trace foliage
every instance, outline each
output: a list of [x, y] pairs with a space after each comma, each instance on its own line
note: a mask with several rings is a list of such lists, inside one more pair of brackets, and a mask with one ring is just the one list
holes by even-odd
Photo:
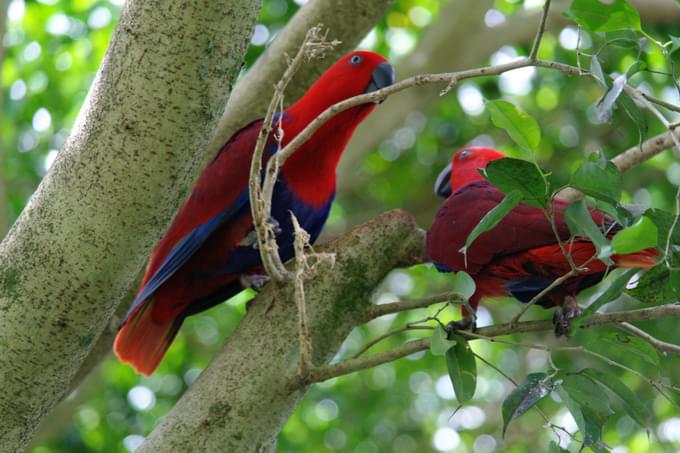
[[[331, 235], [388, 208], [405, 207], [417, 215], [423, 226], [428, 226], [438, 203], [429, 189], [438, 171], [462, 144], [498, 146], [511, 155], [540, 162], [544, 169], [509, 159], [494, 164], [486, 176], [508, 193], [506, 205], [483, 220], [477, 235], [493, 227], [508, 209], [521, 201], [545, 207], [553, 189], [571, 185], [589, 196], [574, 208], [573, 233], [595, 238], [602, 257], [655, 243], [664, 252], [674, 220], [674, 193], [680, 181], [680, 166], [668, 152], [622, 176], [606, 160], [664, 129], [655, 117], [637, 106], [623, 88], [627, 82], [675, 104], [680, 99], [667, 74], [677, 79], [678, 28], [645, 23], [627, 1], [574, 0], [567, 15], [576, 23], [544, 36], [538, 56], [590, 69], [593, 78], [568, 76], [560, 72], [533, 69], [503, 77], [468, 80], [425, 112], [404, 112], [404, 124], [362, 161], [352, 190], [337, 197], [326, 232]], [[614, 367], [594, 356], [556, 348], [551, 352], [483, 341], [447, 340], [439, 327], [433, 354], [417, 353], [404, 360], [314, 385], [279, 435], [279, 451], [493, 451], [523, 451], [530, 448], [577, 451], [582, 444], [597, 452], [616, 445], [632, 452], [679, 448], [678, 396], [669, 391], [669, 399], [650, 386], [648, 379], [680, 383], [679, 358], [660, 355], [644, 341], [608, 327], [578, 331], [568, 344], [609, 358], [629, 368]], [[3, 112], [0, 127], [5, 205], [0, 206], [10, 222], [18, 215], [65, 140], [105, 51], [123, 1], [12, 1], [2, 70]], [[147, 435], [198, 375], [244, 315], [247, 293], [206, 313], [189, 319], [154, 377], [140, 377], [110, 357], [73, 399], [74, 412], [51, 423], [33, 451], [130, 451]], [[397, 61], [416, 49], [425, 27], [438, 16], [439, 2], [432, 0], [399, 0], [363, 43]], [[372, 297], [377, 304], [453, 290], [467, 298], [472, 293], [464, 272], [452, 278], [425, 265], [393, 272]], [[291, 0], [268, 0], [246, 59], [245, 71], [261, 53], [266, 42], [284, 26], [299, 6]], [[619, 215], [621, 204], [631, 202], [655, 208], [635, 217], [611, 240], [598, 236], [585, 219], [587, 203]], [[343, 358], [357, 352], [364, 343], [392, 328], [422, 318], [423, 310], [380, 318], [352, 332], [338, 355]], [[596, 289], [591, 307], [638, 307], [652, 300], [620, 297], [631, 275], [624, 272]], [[477, 314], [479, 325], [512, 318], [520, 306], [509, 302], [481, 307]], [[680, 288], [677, 255], [670, 250], [667, 270], [655, 274], [652, 288]], [[676, 321], [668, 319], [644, 325], [646, 331], [669, 342], [680, 343]], [[507, 43], [491, 57], [492, 64], [528, 54], [531, 43]], [[378, 353], [422, 335], [408, 330], [375, 346]], [[522, 1], [497, 0], [493, 10], [507, 17], [522, 12]], [[481, 363], [472, 352], [519, 382], [517, 387], [492, 368]], [[529, 335], [509, 340], [540, 343], [546, 339]], [[439, 317], [445, 323], [455, 315], [448, 308]], [[537, 407], [556, 425], [544, 430], [545, 422]], [[536, 307], [530, 314], [542, 319], [550, 316]], [[677, 228], [671, 242], [679, 243]], [[665, 112], [675, 122], [676, 113]]]

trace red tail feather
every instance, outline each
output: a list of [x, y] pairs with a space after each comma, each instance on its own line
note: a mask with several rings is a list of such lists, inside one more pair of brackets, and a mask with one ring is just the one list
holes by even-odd
[[141, 305], [137, 311], [132, 314], [121, 328], [116, 337], [113, 349], [120, 361], [132, 365], [138, 372], [148, 376], [152, 374], [159, 364], [179, 329], [183, 320], [182, 315], [171, 322], [160, 324], [153, 319], [152, 314], [155, 303], [154, 299], [150, 299]]

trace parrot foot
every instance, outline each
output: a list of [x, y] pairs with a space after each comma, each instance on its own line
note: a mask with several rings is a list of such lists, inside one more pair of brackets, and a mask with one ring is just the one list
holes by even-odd
[[569, 334], [571, 321], [581, 315], [582, 311], [576, 300], [573, 296], [566, 296], [562, 306], [557, 308], [553, 316], [554, 331], [557, 338], [562, 336], [569, 337]]
[[240, 277], [240, 284], [245, 288], [250, 288], [256, 291], [258, 291], [270, 280], [267, 274], [242, 274]]
[[448, 335], [456, 332], [462, 330], [469, 330], [473, 332], [477, 330], [476, 324], [473, 318], [471, 317], [465, 317], [461, 319], [456, 321], [452, 321], [448, 323], [445, 329]]
[[[256, 250], [260, 249], [259, 248], [258, 240], [257, 236], [257, 232], [253, 228], [236, 246], [251, 247]], [[278, 236], [282, 231], [282, 230], [278, 221], [272, 217], [268, 217], [267, 223], [270, 225], [275, 236]]]

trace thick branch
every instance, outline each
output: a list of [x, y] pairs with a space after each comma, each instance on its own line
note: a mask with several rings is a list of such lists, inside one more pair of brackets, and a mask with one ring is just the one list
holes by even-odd
[[[290, 382], [296, 377], [300, 358], [298, 336], [298, 312], [294, 302], [294, 289], [292, 283], [279, 288], [269, 284], [254, 302], [243, 320], [229, 338], [223, 349], [140, 448], [139, 452], [174, 451], [257, 451], [260, 446], [269, 444], [277, 434], [304, 394], [304, 390], [289, 391]], [[354, 229], [317, 251], [336, 254], [334, 266], [319, 264], [314, 279], [305, 282], [305, 295], [309, 330], [314, 344], [313, 365], [318, 366], [329, 362], [351, 330], [363, 320], [365, 309], [370, 307], [369, 296], [373, 289], [393, 267], [417, 263], [424, 247], [424, 234], [415, 224], [411, 216], [401, 211], [392, 211]]]
[[70, 136], [51, 169], [0, 247], [0, 386], [4, 389], [0, 397], [0, 444], [7, 452], [23, 449], [37, 425], [62, 396], [96, 339], [100, 335], [149, 251], [165, 229], [181, 197], [197, 173], [203, 157], [197, 150], [205, 149], [229, 94], [228, 86], [237, 76], [260, 4], [257, 0], [226, 1], [190, 0], [179, 2], [128, 0], [101, 67]]

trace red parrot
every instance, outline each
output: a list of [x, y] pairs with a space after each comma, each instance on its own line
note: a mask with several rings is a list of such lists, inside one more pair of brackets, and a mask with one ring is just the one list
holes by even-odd
[[[461, 251], [470, 233], [483, 217], [504, 199], [505, 194], [483, 178], [479, 171], [491, 161], [505, 157], [502, 153], [494, 149], [481, 147], [465, 147], [455, 153], [451, 162], [438, 177], [435, 187], [436, 194], [447, 198], [439, 210], [427, 235], [427, 255], [441, 272], [465, 271], [473, 277], [477, 289], [469, 301], [471, 308], [476, 309], [481, 299], [489, 297], [511, 296], [526, 304], [558, 278], [569, 272], [571, 268], [556, 239], [555, 232], [541, 209], [520, 203], [513, 209], [491, 230], [481, 234], [466, 251], [466, 257]], [[578, 292], [599, 282], [604, 275], [608, 265], [596, 259], [588, 263], [585, 270], [552, 290], [538, 303], [545, 308], [561, 307], [555, 318], [555, 332], [558, 336], [568, 333], [569, 321], [580, 313], [575, 297]], [[658, 250], [652, 248], [629, 254], [611, 256], [615, 267], [644, 269], [655, 266]], [[596, 254], [595, 245], [586, 237], [576, 237], [571, 244], [565, 243], [576, 266], [580, 266]], [[557, 199], [551, 203], [557, 233], [562, 241], [569, 239], [570, 233], [563, 216], [569, 202]], [[613, 220], [597, 210], [590, 210], [593, 220], [609, 238], [621, 228]], [[455, 325], [464, 328], [473, 324], [473, 318], [463, 306], [463, 320]]]
[[[140, 289], [117, 334], [113, 349], [120, 360], [130, 364], [140, 373], [148, 375], [155, 370], [186, 317], [207, 309], [233, 296], [262, 277], [263, 272], [249, 204], [248, 180], [252, 154], [263, 120], [259, 119], [245, 126], [231, 137], [201, 174], [188, 198], [184, 202], [170, 227], [151, 254]], [[303, 228], [316, 240], [327, 218], [335, 193], [337, 163], [354, 130], [375, 107], [376, 103], [368, 103], [347, 110], [335, 116], [322, 127], [286, 161], [282, 168], [273, 194], [271, 220], [277, 224], [277, 241], [281, 258], [286, 261], [293, 256], [293, 229], [290, 212], [294, 213]], [[282, 146], [286, 145], [325, 109], [336, 103], [359, 94], [372, 92], [394, 83], [395, 75], [393, 68], [383, 57], [373, 52], [355, 51], [343, 57], [325, 72], [296, 103], [274, 118], [273, 123], [281, 122], [283, 133]], [[278, 150], [278, 143], [270, 133], [263, 158], [264, 162]]]

